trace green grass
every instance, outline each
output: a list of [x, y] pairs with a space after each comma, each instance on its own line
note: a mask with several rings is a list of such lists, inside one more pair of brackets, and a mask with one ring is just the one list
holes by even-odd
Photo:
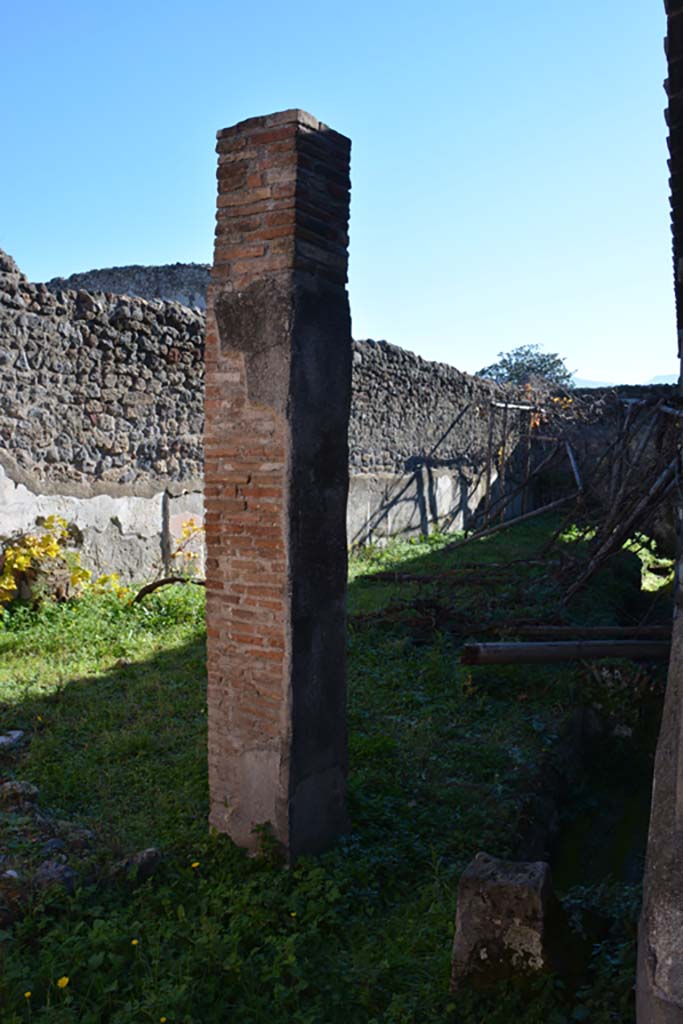
[[[266, 841], [262, 856], [250, 860], [225, 837], [207, 831], [206, 714], [203, 593], [197, 588], [169, 588], [132, 607], [107, 597], [8, 613], [0, 629], [0, 713], [3, 727], [24, 729], [31, 740], [19, 757], [0, 763], [2, 778], [16, 777], [39, 785], [41, 810], [94, 831], [94, 843], [73, 861], [80, 880], [75, 892], [28, 893], [26, 916], [0, 933], [0, 1020], [5, 1024], [27, 1021], [133, 1024], [166, 1018], [169, 1024], [286, 1024], [409, 1024], [415, 1022], [557, 1024], [586, 1018], [598, 1024], [631, 1020], [630, 976], [637, 891], [589, 887], [570, 894], [578, 919], [598, 904], [612, 915], [586, 978], [587, 992], [568, 993], [546, 978], [530, 990], [509, 985], [492, 996], [467, 991], [454, 1000], [448, 992], [456, 887], [462, 869], [480, 848], [502, 857], [513, 852], [519, 815], [541, 761], [579, 698], [583, 669], [513, 668], [469, 670], [458, 665], [458, 629], [415, 630], [400, 622], [390, 626], [357, 617], [390, 605], [427, 602], [464, 621], [501, 616], [514, 607], [540, 617], [556, 605], [562, 585], [536, 566], [526, 567], [486, 588], [433, 580], [401, 584], [368, 582], [368, 575], [394, 568], [424, 575], [478, 561], [488, 567], [537, 553], [550, 524], [537, 522], [455, 551], [443, 552], [443, 537], [364, 552], [351, 563], [349, 650], [349, 806], [353, 830], [325, 855], [287, 870], [278, 865]], [[602, 622], [631, 621], [643, 597], [613, 569], [605, 572], [568, 617]], [[40, 862], [46, 829], [25, 816], [6, 814], [0, 818], [6, 862], [23, 871]], [[142, 885], [108, 879], [108, 867], [122, 855], [154, 845], [163, 851], [162, 866]]]

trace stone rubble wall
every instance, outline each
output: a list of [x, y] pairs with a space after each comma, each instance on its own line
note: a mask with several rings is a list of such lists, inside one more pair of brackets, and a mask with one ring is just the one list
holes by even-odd
[[[30, 527], [37, 517], [57, 511], [76, 523], [84, 534], [84, 561], [98, 571], [118, 570], [127, 578], [155, 573], [178, 541], [183, 513], [201, 518], [205, 314], [180, 303], [79, 287], [134, 288], [152, 295], [161, 279], [171, 282], [166, 293], [188, 297], [188, 267], [180, 265], [175, 292], [166, 268], [121, 268], [32, 285], [8, 255], [0, 252], [0, 363], [4, 383], [0, 399], [0, 537]], [[431, 363], [384, 342], [356, 341], [353, 354], [353, 399], [349, 437], [351, 484], [348, 511], [348, 538], [353, 544], [394, 533], [417, 533], [438, 521], [444, 528], [458, 528], [480, 499], [489, 399], [504, 391], [443, 364]], [[198, 289], [206, 268], [198, 267]]]
[[108, 293], [67, 290], [50, 291], [45, 285], [31, 285], [10, 257], [0, 252], [0, 367], [4, 384], [0, 396], [0, 459], [10, 477], [37, 492], [88, 496], [94, 493], [152, 495], [167, 486], [174, 492], [201, 487], [202, 471], [204, 316], [176, 302], [147, 301]]
[[[169, 554], [177, 546], [184, 518], [201, 519], [205, 314], [180, 303], [98, 291], [30, 283], [9, 256], [0, 251], [0, 366], [3, 384], [0, 394], [0, 537], [31, 527], [36, 517], [56, 511], [77, 523], [84, 536], [84, 562], [99, 572], [118, 570], [126, 578], [145, 578], [170, 565]], [[490, 401], [524, 399], [521, 395], [380, 341], [354, 341], [349, 453], [350, 483], [347, 517], [348, 543], [358, 544], [392, 535], [425, 533], [436, 527], [453, 531], [469, 524], [484, 495]], [[620, 419], [619, 393], [612, 389], [575, 395], [581, 409], [571, 434], [581, 462], [598, 456]], [[121, 268], [88, 274], [89, 283], [142, 289], [154, 281], [154, 272], [173, 268]], [[526, 415], [509, 411], [508, 424], [513, 448], [523, 431]], [[188, 292], [188, 265], [177, 265], [180, 294]], [[568, 465], [553, 482], [557, 491], [567, 493]], [[494, 451], [498, 450], [502, 416], [497, 415]], [[553, 495], [546, 488], [535, 495], [540, 502]], [[63, 285], [84, 280], [83, 275], [72, 275]]]
[[349, 460], [352, 473], [377, 472], [401, 472], [428, 458], [433, 465], [448, 465], [457, 459], [464, 466], [479, 467], [487, 451], [488, 405], [491, 397], [504, 399], [505, 391], [491, 383], [469, 376], [446, 364], [427, 361], [416, 355], [384, 341], [354, 341], [352, 414], [349, 435]]
[[[414, 354], [383, 341], [354, 341], [351, 414], [349, 433], [350, 490], [347, 511], [348, 542], [358, 544], [391, 535], [425, 533], [436, 524], [446, 530], [462, 529], [482, 500], [485, 484], [489, 407], [492, 399], [501, 401], [512, 393], [494, 384], [467, 375], [446, 364], [427, 361]], [[508, 424], [511, 447], [520, 438], [520, 415], [511, 413]], [[495, 465], [491, 468], [493, 482], [497, 476]]]

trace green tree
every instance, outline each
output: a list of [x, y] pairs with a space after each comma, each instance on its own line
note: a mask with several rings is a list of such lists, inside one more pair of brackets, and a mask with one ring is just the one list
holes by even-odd
[[542, 380], [557, 386], [569, 388], [573, 386], [573, 374], [567, 367], [563, 358], [557, 354], [542, 352], [539, 344], [519, 346], [507, 353], [500, 352], [498, 361], [478, 371], [477, 376], [493, 380], [500, 384], [509, 383], [520, 385], [531, 383], [535, 380]]

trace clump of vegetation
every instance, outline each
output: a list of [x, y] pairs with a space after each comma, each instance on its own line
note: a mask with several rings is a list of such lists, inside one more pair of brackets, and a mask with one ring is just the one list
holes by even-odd
[[[78, 529], [61, 516], [53, 515], [36, 520], [36, 532], [19, 532], [8, 538], [0, 538], [0, 618], [5, 608], [15, 602], [29, 601], [36, 605], [48, 599], [63, 600], [81, 598], [86, 595], [113, 594], [120, 600], [131, 600], [134, 592], [131, 587], [122, 584], [118, 573], [102, 574], [94, 578], [91, 571], [83, 566], [80, 553], [74, 546], [80, 539]], [[162, 567], [158, 566], [155, 587], [166, 582], [194, 581], [198, 573], [199, 554], [196, 543], [203, 537], [204, 527], [191, 517], [182, 524], [181, 533], [174, 548], [170, 553], [169, 560], [178, 574], [167, 581], [160, 579]]]
[[675, 567], [673, 558], [664, 557], [659, 554], [655, 543], [652, 539], [642, 533], [638, 533], [625, 544], [626, 550], [634, 552], [640, 559], [642, 567], [642, 590], [654, 593], [673, 584]]
[[32, 597], [37, 600], [51, 591], [66, 597], [70, 589], [76, 589], [90, 578], [90, 573], [82, 567], [77, 553], [68, 550], [70, 535], [67, 521], [61, 517], [53, 515], [43, 519], [36, 531], [19, 533], [5, 540], [0, 551], [0, 615], [3, 607], [18, 597]]
[[4, 608], [17, 600], [28, 600], [37, 603], [49, 598], [65, 599], [82, 595], [86, 590], [96, 593], [113, 592], [121, 599], [128, 595], [128, 589], [121, 586], [118, 574], [114, 573], [102, 575], [94, 580], [91, 572], [82, 565], [80, 554], [73, 546], [77, 530], [61, 516], [51, 515], [37, 521], [35, 532], [20, 532], [2, 541], [0, 553], [0, 617]]
[[567, 368], [564, 358], [555, 353], [544, 352], [539, 344], [531, 344], [518, 347], [506, 353], [500, 351], [498, 361], [477, 371], [477, 376], [492, 380], [500, 384], [511, 384], [520, 386], [531, 385], [539, 382], [565, 388], [573, 388], [573, 373]]
[[[444, 550], [450, 538], [437, 537], [365, 551], [352, 561], [349, 600], [349, 805], [353, 830], [317, 860], [304, 858], [290, 871], [275, 863], [265, 842], [262, 856], [249, 859], [226, 838], [207, 831], [205, 631], [203, 591], [193, 587], [163, 589], [137, 605], [86, 589], [78, 600], [9, 605], [0, 626], [0, 707], [4, 727], [25, 731], [26, 743], [2, 763], [3, 779], [20, 779], [38, 786], [40, 812], [89, 830], [94, 838], [72, 894], [60, 887], [32, 892], [21, 916], [0, 930], [0, 1020], [5, 1024], [33, 1020], [56, 1024], [221, 1023], [229, 1018], [248, 1024], [398, 1024], [565, 1023], [584, 1019], [596, 1024], [632, 1020], [632, 963], [637, 892], [615, 881], [609, 897], [596, 885], [570, 887], [568, 896], [578, 928], [598, 909], [604, 920], [581, 988], [570, 992], [552, 978], [534, 982], [532, 994], [512, 985], [494, 994], [448, 992], [457, 880], [478, 849], [503, 857], [514, 853], [519, 818], [541, 761], [581, 698], [582, 669], [520, 666], [468, 670], [458, 664], [459, 623], [508, 617], [525, 603], [535, 615], [556, 601], [560, 584], [533, 560], [554, 522], [527, 524], [453, 552]], [[27, 877], [45, 855], [33, 839], [30, 813], [2, 812], [2, 862]], [[619, 622], [629, 598], [602, 573], [584, 597], [587, 620], [599, 606], [603, 621]], [[154, 845], [163, 854], [160, 868], [142, 885], [110, 877], [110, 866], [128, 854]], [[417, 579], [396, 583], [380, 574], [400, 570]], [[399, 604], [405, 617], [386, 623], [380, 615]]]

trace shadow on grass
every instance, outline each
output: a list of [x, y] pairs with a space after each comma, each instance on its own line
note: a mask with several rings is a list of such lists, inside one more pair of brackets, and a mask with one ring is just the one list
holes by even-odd
[[40, 786], [42, 804], [61, 816], [86, 817], [114, 850], [149, 845], [173, 846], [179, 834], [189, 836], [207, 831], [208, 797], [206, 774], [206, 691], [205, 646], [201, 639], [183, 646], [158, 653], [144, 661], [112, 669], [94, 677], [72, 680], [34, 698], [24, 697], [13, 713], [12, 726], [26, 730], [30, 740], [24, 763], [17, 767], [22, 777]]
[[[586, 542], [559, 543], [548, 553], [544, 547], [560, 521], [555, 516], [547, 516], [454, 549], [444, 548], [444, 538], [391, 545], [386, 551], [370, 548], [361, 552], [349, 592], [350, 621], [393, 605], [424, 602], [440, 604], [447, 614], [441, 626], [459, 631], [477, 623], [489, 626], [499, 622], [502, 630], [518, 621], [597, 625], [634, 625], [646, 618], [649, 623], [671, 621], [671, 588], [648, 594], [641, 589], [641, 560], [631, 551], [623, 551], [613, 558], [566, 607], [563, 603], [564, 594], [591, 550]], [[395, 582], [389, 578], [393, 569], [410, 578]]]
[[[40, 787], [40, 808], [96, 828], [103, 854], [113, 857], [155, 844], [166, 856], [159, 874], [138, 889], [84, 889], [59, 904], [37, 905], [11, 937], [4, 994], [12, 1022], [25, 1019], [25, 991], [32, 991], [33, 1018], [57, 1023], [159, 1020], [222, 1024], [228, 1014], [244, 1022], [315, 1024], [445, 1022], [479, 1024], [481, 1007], [451, 1006], [447, 990], [457, 877], [479, 848], [503, 857], [513, 849], [519, 813], [540, 761], [578, 699], [575, 668], [515, 667], [470, 672], [458, 666], [456, 638], [441, 629], [428, 630], [418, 644], [407, 626], [353, 622], [349, 631], [349, 802], [353, 831], [324, 856], [284, 872], [265, 860], [248, 860], [225, 838], [208, 837], [205, 647], [201, 629], [167, 643], [161, 624], [136, 655], [136, 637], [147, 621], [139, 610], [121, 611], [97, 635], [104, 670], [70, 676], [68, 665], [83, 664], [77, 644], [90, 642], [87, 628], [69, 640], [71, 654], [57, 665], [59, 637], [69, 624], [57, 609], [49, 632], [18, 634], [12, 648], [18, 680], [0, 687], [4, 726], [26, 729], [29, 743], [19, 760], [4, 767]], [[490, 614], [530, 594], [547, 614], [557, 591], [543, 591], [544, 566], [521, 567], [502, 582], [375, 584], [356, 574], [349, 587], [350, 613], [412, 598], [432, 586], [432, 596], [464, 614]], [[510, 564], [537, 554], [548, 526], [538, 525], [446, 554], [428, 543], [366, 558], [362, 568], [427, 574], [472, 561]], [[623, 580], [596, 585], [592, 602], [609, 622], [623, 614]], [[501, 1002], [499, 1021], [543, 1021], [563, 997], [551, 995], [534, 1009]], [[150, 598], [150, 617], [163, 610], [174, 598], [160, 594]], [[66, 994], [55, 989], [56, 977], [72, 978]], [[621, 997], [607, 984], [605, 1006]], [[136, 661], [115, 665], [128, 651]]]

